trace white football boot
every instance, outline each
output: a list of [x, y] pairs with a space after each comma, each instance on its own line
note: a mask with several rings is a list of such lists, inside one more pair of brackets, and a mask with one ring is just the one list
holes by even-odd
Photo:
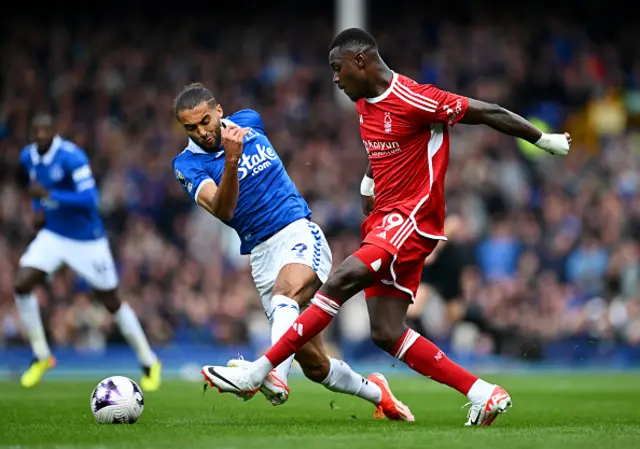
[[508, 408], [512, 406], [512, 400], [509, 394], [501, 387], [496, 385], [487, 397], [477, 402], [468, 403], [471, 407], [468, 414], [468, 419], [465, 426], [490, 426], [500, 414], [505, 413]]
[[[280, 379], [277, 376], [274, 368], [265, 379], [260, 389], [260, 391], [272, 405], [277, 406], [284, 404], [288, 400], [290, 393], [289, 387]], [[251, 362], [245, 360], [241, 358], [231, 360], [227, 363], [227, 367], [232, 367], [248, 369]]]
[[[221, 393], [232, 393], [246, 401], [250, 400], [260, 389], [260, 385], [254, 385], [251, 380], [247, 366], [231, 367], [212, 366], [204, 365], [201, 370], [205, 380], [211, 388], [215, 388]], [[205, 383], [205, 390], [207, 386]]]

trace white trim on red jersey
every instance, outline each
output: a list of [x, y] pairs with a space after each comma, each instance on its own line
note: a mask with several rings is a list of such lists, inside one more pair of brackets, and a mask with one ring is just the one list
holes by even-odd
[[426, 111], [426, 112], [435, 113], [438, 105], [438, 102], [427, 97], [412, 92], [408, 87], [403, 85], [400, 83], [396, 83], [392, 89], [392, 92], [400, 99], [406, 103], [418, 109]]
[[398, 93], [399, 92], [411, 98], [417, 102], [431, 108], [436, 108], [439, 104], [439, 102], [433, 99], [420, 94], [413, 91], [407, 86], [401, 83], [396, 83], [394, 87], [394, 92]]
[[397, 84], [398, 74], [394, 72], [391, 73], [393, 73], [391, 82], [388, 88], [380, 95], [376, 97], [372, 98], [365, 98], [365, 100], [369, 103], [377, 103], [387, 98], [392, 91], [395, 85]]

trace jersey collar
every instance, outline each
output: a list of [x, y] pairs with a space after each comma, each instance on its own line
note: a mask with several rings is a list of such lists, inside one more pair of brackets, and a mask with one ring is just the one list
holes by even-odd
[[32, 144], [30, 153], [33, 165], [41, 163], [45, 165], [50, 165], [52, 162], [56, 154], [62, 145], [62, 139], [59, 135], [55, 135], [53, 139], [51, 145], [46, 153], [42, 156], [38, 153], [38, 149], [36, 144]]
[[[212, 154], [216, 158], [220, 157], [225, 154], [221, 144], [220, 151], [214, 153], [210, 153], [204, 150], [196, 143], [193, 140], [189, 139], [188, 144], [186, 149], [192, 152], [198, 154]], [[235, 125], [235, 123], [228, 119], [220, 119], [226, 126]]]
[[372, 98], [366, 98], [366, 101], [370, 103], [377, 103], [383, 100], [388, 97], [388, 96], [392, 91], [394, 86], [397, 81], [398, 76], [397, 73], [393, 72], [392, 79], [388, 88], [380, 95], [376, 97]]

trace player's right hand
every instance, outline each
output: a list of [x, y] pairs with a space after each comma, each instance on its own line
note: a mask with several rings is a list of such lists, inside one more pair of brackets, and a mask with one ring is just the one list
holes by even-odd
[[35, 181], [31, 181], [28, 188], [28, 192], [31, 197], [35, 199], [41, 199], [46, 198], [49, 194], [49, 193], [42, 185]]
[[373, 210], [374, 208], [375, 200], [375, 196], [367, 196], [361, 195], [362, 201], [362, 210], [365, 216], [369, 216]]
[[244, 137], [248, 134], [249, 130], [248, 128], [232, 127], [223, 127], [221, 134], [221, 142], [224, 149], [227, 161], [232, 161], [237, 162], [241, 157], [243, 150], [243, 143]]

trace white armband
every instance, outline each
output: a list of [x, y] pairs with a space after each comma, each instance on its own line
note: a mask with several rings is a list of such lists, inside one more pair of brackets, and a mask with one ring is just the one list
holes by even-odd
[[541, 138], [534, 144], [539, 148], [540, 148], [554, 155], [567, 155], [570, 147], [566, 135], [562, 134], [550, 134], [542, 133]]
[[361, 195], [366, 196], [373, 196], [374, 194], [374, 180], [365, 174], [363, 178], [361, 183], [360, 190]]

